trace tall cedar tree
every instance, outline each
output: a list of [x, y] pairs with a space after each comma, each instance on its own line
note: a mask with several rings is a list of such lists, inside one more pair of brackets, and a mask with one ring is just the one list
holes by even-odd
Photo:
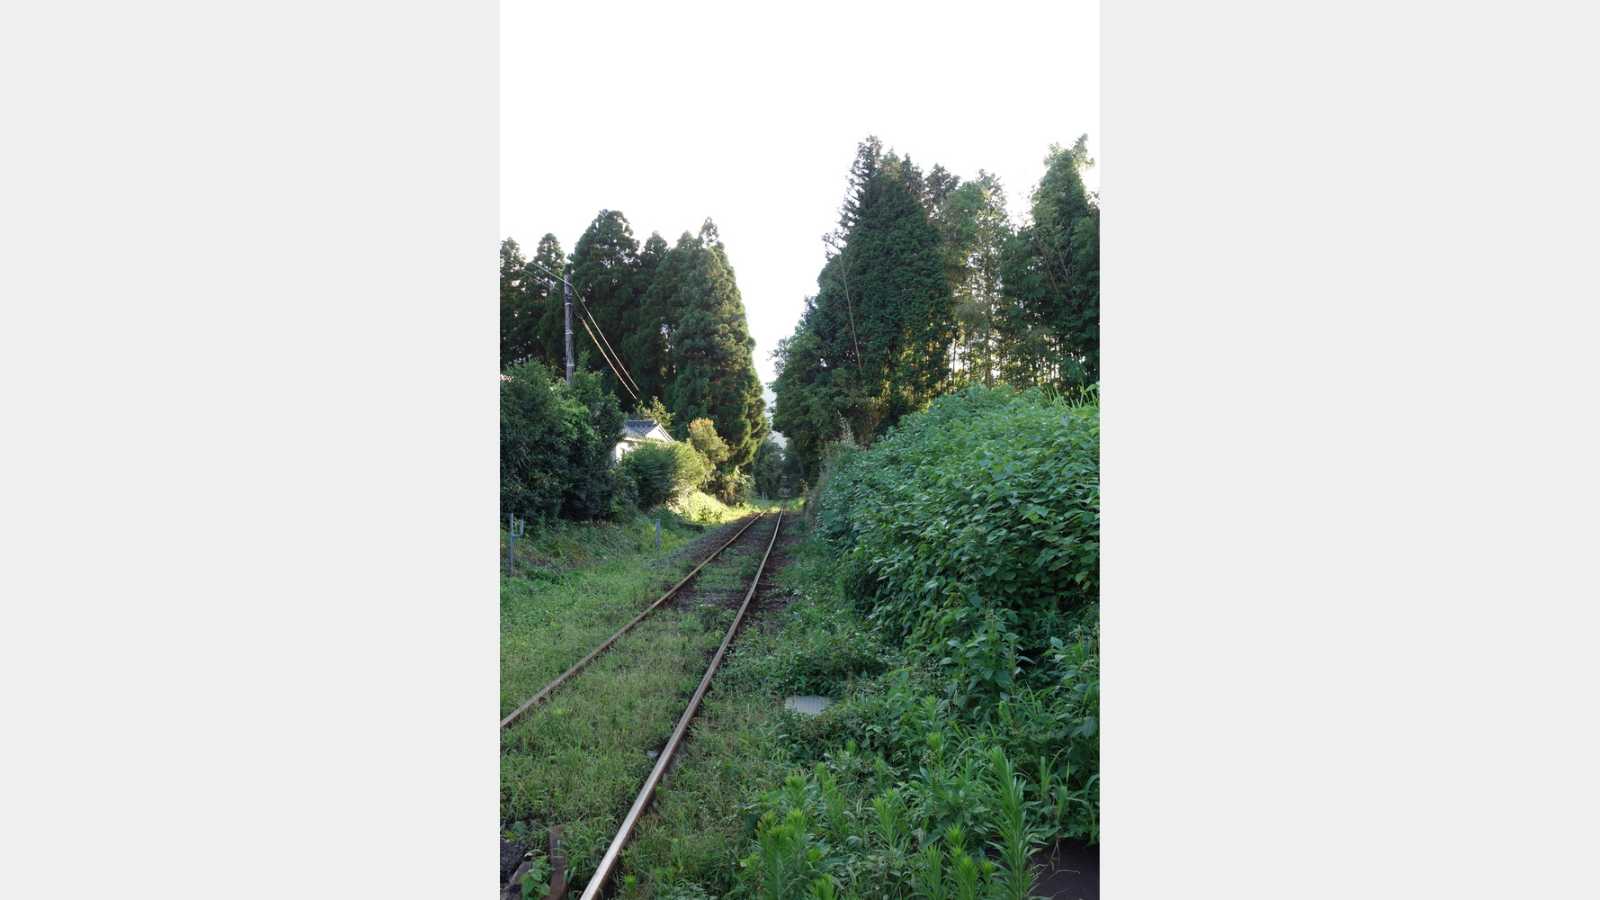
[[634, 327], [617, 347], [627, 364], [640, 389], [642, 402], [664, 396], [673, 375], [668, 353], [667, 334], [673, 314], [664, 299], [663, 290], [672, 251], [659, 233], [652, 233], [640, 252], [635, 294], [639, 297], [638, 317]]
[[768, 431], [761, 386], [752, 362], [753, 339], [749, 336], [746, 316], [733, 271], [713, 223], [707, 219], [698, 238], [681, 238], [673, 252], [671, 276], [675, 281], [671, 295], [665, 301], [672, 314], [670, 357], [674, 376], [666, 391], [665, 402], [682, 429], [695, 419], [710, 418], [729, 449], [729, 456], [718, 468], [726, 474], [749, 466]]
[[951, 291], [939, 234], [929, 219], [927, 182], [911, 162], [883, 152], [875, 137], [862, 143], [851, 171], [852, 190], [841, 212], [840, 231], [831, 238], [836, 252], [821, 272], [812, 321], [837, 406], [857, 440], [866, 443], [907, 413], [924, 407], [939, 391], [949, 375], [949, 349], [955, 333]]
[[1032, 196], [1031, 221], [1008, 244], [1003, 267], [1007, 314], [1002, 323], [1009, 350], [1003, 375], [1012, 383], [1051, 383], [1067, 387], [1097, 382], [1099, 375], [1098, 301], [1099, 297], [1098, 244], [1099, 216], [1098, 200], [1085, 189], [1081, 172], [1094, 164], [1087, 154], [1086, 136], [1081, 136], [1069, 150], [1053, 145], [1046, 160], [1047, 171]]
[[809, 297], [794, 334], [781, 340], [773, 354], [777, 377], [773, 385], [776, 400], [773, 412], [773, 428], [787, 437], [789, 458], [793, 460], [803, 480], [815, 482], [824, 445], [842, 437], [843, 418], [840, 392], [832, 385], [841, 358], [836, 356], [831, 366], [824, 351], [818, 323], [822, 315], [817, 309], [815, 297]]
[[564, 373], [564, 358], [562, 298], [560, 281], [543, 270], [560, 275], [565, 267], [560, 246], [553, 234], [547, 234], [540, 240], [532, 262], [525, 260], [517, 243], [508, 237], [501, 245], [501, 317], [501, 371], [527, 361], [537, 361]]
[[[584, 303], [582, 307], [575, 301], [573, 310], [575, 342], [581, 340], [592, 344], [600, 337], [610, 344], [606, 354], [623, 352], [623, 336], [629, 335], [638, 327], [643, 290], [640, 283], [639, 246], [625, 217], [618, 211], [602, 210], [579, 239], [574, 249], [571, 269], [567, 276]], [[593, 368], [601, 374], [602, 380], [623, 403], [630, 405], [635, 402], [629, 387], [613, 374], [597, 346], [591, 356]], [[597, 339], [590, 339], [579, 319], [586, 307], [590, 319], [588, 323], [591, 330], [598, 326]], [[623, 366], [632, 375], [632, 367], [624, 355]]]
[[531, 334], [536, 313], [529, 300], [530, 274], [520, 248], [515, 240], [507, 237], [500, 246], [500, 367], [503, 371], [531, 356]]
[[992, 385], [998, 375], [1003, 348], [1000, 327], [1007, 314], [1002, 285], [1003, 255], [1013, 235], [1006, 208], [1004, 191], [996, 177], [980, 169], [979, 179], [953, 187], [940, 195], [935, 219], [945, 251], [946, 271], [954, 293], [954, 316], [958, 331], [952, 355], [952, 379], [956, 384], [977, 383]]
[[[837, 231], [825, 237], [832, 251], [793, 334], [777, 345], [773, 427], [788, 437], [787, 460], [807, 479], [815, 480], [825, 444], [849, 435], [866, 444], [907, 410], [921, 407], [933, 393], [969, 382], [1078, 386], [1098, 381], [1098, 198], [1085, 189], [1080, 172], [1091, 165], [1084, 136], [1070, 150], [1052, 146], [1045, 175], [1032, 195], [1030, 224], [1013, 232], [999, 180], [984, 172], [968, 184], [937, 165], [925, 176], [870, 137], [859, 146]], [[928, 214], [949, 303], [932, 284], [928, 236], [913, 208]]]
[[[565, 354], [564, 289], [557, 276], [565, 277], [566, 263], [560, 244], [555, 235], [546, 233], [539, 241], [530, 271], [529, 299], [537, 317], [534, 335], [532, 356], [559, 373], [565, 373]], [[575, 322], [574, 330], [581, 330]], [[575, 349], [579, 347], [575, 338]]]

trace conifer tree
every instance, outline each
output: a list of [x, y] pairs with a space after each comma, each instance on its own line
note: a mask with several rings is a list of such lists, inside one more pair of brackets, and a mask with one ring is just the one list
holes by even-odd
[[[581, 297], [591, 318], [590, 328], [598, 327], [597, 339], [602, 338], [620, 355], [623, 336], [631, 334], [638, 326], [641, 294], [639, 282], [639, 246], [625, 217], [618, 211], [602, 209], [575, 245], [568, 278]], [[619, 400], [633, 401], [631, 394], [611, 371], [598, 350], [592, 355], [592, 365]], [[579, 320], [582, 309], [574, 305], [574, 334], [588, 336]], [[624, 357], [624, 366], [631, 372], [631, 368]]]
[[981, 169], [977, 180], [959, 185], [943, 195], [936, 220], [945, 252], [946, 271], [954, 294], [954, 317], [958, 330], [952, 361], [952, 377], [956, 382], [993, 384], [998, 374], [1001, 351], [1000, 327], [1007, 314], [1002, 286], [1002, 262], [1007, 243], [1013, 234], [1006, 209], [1004, 192], [997, 178]]
[[532, 356], [559, 372], [564, 372], [565, 362], [563, 288], [558, 276], [564, 276], [566, 263], [559, 241], [553, 234], [546, 233], [539, 242], [529, 272], [528, 302], [536, 316]]
[[500, 251], [500, 367], [503, 372], [530, 357], [533, 308], [529, 302], [527, 262], [516, 241], [508, 237], [501, 242]]
[[733, 271], [713, 223], [707, 219], [697, 239], [681, 240], [672, 253], [683, 255], [673, 273], [675, 283], [667, 303], [673, 318], [669, 342], [673, 378], [667, 389], [665, 400], [677, 422], [686, 423], [703, 417], [711, 419], [730, 451], [720, 469], [727, 474], [749, 465], [768, 430], [761, 387], [752, 362], [753, 339], [749, 337], [746, 316]]
[[788, 452], [802, 479], [815, 482], [824, 445], [841, 437], [844, 420], [841, 409], [844, 393], [832, 383], [835, 375], [848, 371], [840, 368], [838, 356], [830, 366], [824, 342], [819, 336], [816, 321], [820, 316], [814, 298], [807, 298], [805, 309], [794, 333], [780, 341], [773, 355], [777, 374], [773, 387], [776, 397], [772, 422], [773, 429], [784, 434], [788, 442]]
[[951, 294], [940, 238], [923, 204], [927, 194], [924, 178], [910, 162], [883, 151], [874, 137], [862, 143], [851, 173], [852, 190], [841, 213], [841, 231], [833, 236], [835, 252], [820, 276], [813, 327], [832, 372], [830, 383], [855, 439], [867, 443], [906, 413], [922, 407], [934, 397], [949, 375], [949, 347], [955, 333]]
[[1032, 196], [1031, 221], [1008, 245], [1003, 268], [1008, 305], [1003, 327], [1009, 349], [1005, 375], [1016, 383], [1052, 383], [1068, 386], [1097, 382], [1099, 363], [1098, 301], [1099, 297], [1098, 246], [1099, 209], [1097, 200], [1085, 188], [1081, 172], [1094, 164], [1088, 156], [1085, 135], [1069, 149], [1053, 145], [1046, 160], [1047, 171]]
[[653, 233], [639, 253], [639, 268], [636, 278], [635, 292], [639, 299], [638, 319], [634, 328], [618, 346], [639, 386], [642, 397], [658, 397], [664, 395], [672, 374], [668, 352], [667, 335], [672, 319], [672, 311], [667, 301], [671, 291], [670, 282], [674, 277], [668, 268], [674, 253], [659, 233]]

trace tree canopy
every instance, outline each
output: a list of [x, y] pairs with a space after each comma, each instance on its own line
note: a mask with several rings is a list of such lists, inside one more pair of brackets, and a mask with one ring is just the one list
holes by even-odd
[[859, 145], [849, 172], [837, 229], [824, 238], [830, 252], [794, 332], [777, 347], [773, 427], [789, 438], [789, 451], [809, 479], [815, 476], [824, 445], [847, 436], [867, 446], [906, 414], [926, 407], [936, 397], [966, 383], [1083, 387], [1098, 381], [1098, 199], [1085, 188], [1081, 171], [1090, 166], [1085, 135], [1069, 149], [1052, 146], [1026, 222], [1015, 228], [1007, 212], [1004, 188], [995, 176], [983, 171], [967, 183], [937, 164], [926, 174], [871, 135]]
[[541, 362], [560, 372], [564, 368], [562, 275], [571, 281], [575, 293], [573, 330], [580, 363], [625, 408], [646, 411], [682, 439], [689, 422], [707, 418], [727, 448], [716, 461], [717, 484], [733, 489], [748, 472], [769, 429], [761, 384], [755, 370], [745, 309], [728, 253], [712, 220], [705, 220], [696, 236], [685, 232], [673, 246], [654, 233], [640, 246], [622, 212], [602, 209], [576, 243], [570, 259], [563, 259], [555, 236], [546, 234], [531, 265], [514, 240], [507, 238], [501, 248], [502, 370], [525, 361]]

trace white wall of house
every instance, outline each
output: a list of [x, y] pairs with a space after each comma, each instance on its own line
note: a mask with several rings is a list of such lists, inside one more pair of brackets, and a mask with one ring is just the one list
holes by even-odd
[[614, 447], [612, 453], [614, 462], [619, 462], [628, 453], [648, 442], [675, 443], [669, 432], [656, 425], [641, 437], [630, 433], [625, 433]]

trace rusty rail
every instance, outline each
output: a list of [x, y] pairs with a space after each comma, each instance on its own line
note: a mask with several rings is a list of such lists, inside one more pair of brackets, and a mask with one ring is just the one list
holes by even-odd
[[705, 566], [730, 546], [763, 516], [757, 515], [753, 517], [726, 542], [697, 565], [642, 612], [571, 667], [545, 686], [531, 698], [502, 719], [499, 727], [503, 730], [530, 709], [547, 698], [559, 686], [583, 668], [677, 592]]
[[604, 888], [625, 844], [662, 779], [686, 733], [689, 724], [696, 712], [746, 613], [759, 584], [782, 524], [783, 513], [780, 509], [773, 532], [761, 561], [732, 623], [667, 743], [581, 896], [581, 900], [595, 900]]

